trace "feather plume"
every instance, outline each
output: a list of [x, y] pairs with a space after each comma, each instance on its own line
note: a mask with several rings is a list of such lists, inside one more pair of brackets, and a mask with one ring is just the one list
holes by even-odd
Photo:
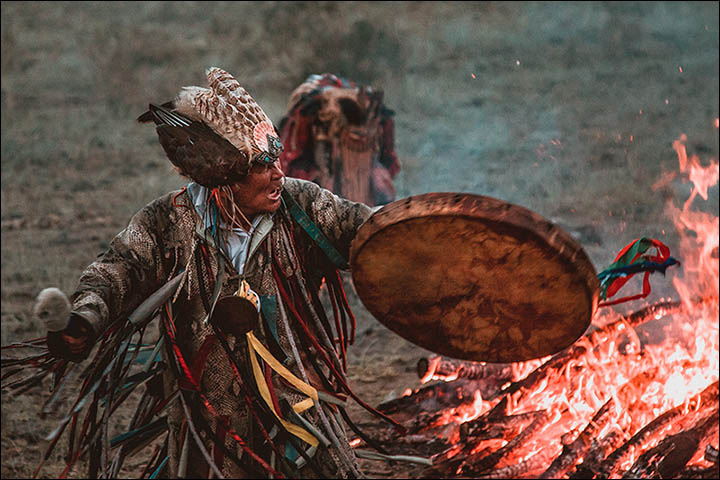
[[216, 67], [211, 67], [206, 71], [209, 88], [193, 86], [183, 87], [176, 99], [159, 106], [150, 103], [149, 110], [138, 117], [138, 121], [145, 123], [154, 122], [161, 143], [169, 159], [182, 175], [189, 177], [200, 184], [211, 188], [235, 183], [248, 173], [251, 160], [262, 151], [275, 158], [282, 147], [270, 119], [243, 87], [228, 72]]

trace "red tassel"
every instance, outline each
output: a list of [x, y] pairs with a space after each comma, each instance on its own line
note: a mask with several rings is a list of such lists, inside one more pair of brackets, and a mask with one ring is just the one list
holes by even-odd
[[[213, 417], [218, 417], [218, 413], [209, 401], [192, 375], [182, 354], [175, 340], [175, 336], [172, 330], [172, 318], [169, 309], [168, 304], [166, 304], [166, 315], [162, 315], [165, 322], [165, 329], [176, 360], [181, 367], [185, 376], [190, 383], [192, 387], [199, 395], [205, 407]], [[229, 426], [228, 432], [244, 451], [254, 459], [269, 473], [280, 478], [285, 478], [277, 472], [251, 449], [243, 439]]]
[[363, 401], [352, 391], [327, 355], [326, 351], [319, 343], [315, 337], [311, 334], [307, 325], [298, 313], [293, 304], [287, 301], [288, 297], [277, 272], [277, 268], [273, 268], [273, 273], [281, 296], [286, 300], [286, 304], [289, 310], [302, 328], [306, 336], [311, 342], [326, 364], [347, 393], [359, 404], [364, 408], [370, 412], [392, 424], [397, 432], [403, 435], [407, 432], [406, 428], [401, 425], [386, 415], [378, 411], [367, 404]]
[[345, 320], [344, 315], [342, 326], [341, 326], [339, 306], [335, 297], [336, 293], [331, 283], [326, 281], [328, 288], [329, 296], [331, 300], [336, 329], [338, 333], [340, 344], [342, 363], [343, 361], [343, 371], [347, 373], [346, 350], [346, 331], [347, 329], [344, 320]]

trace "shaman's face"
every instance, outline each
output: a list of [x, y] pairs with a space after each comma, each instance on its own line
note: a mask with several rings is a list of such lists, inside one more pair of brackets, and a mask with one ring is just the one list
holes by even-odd
[[245, 215], [250, 218], [262, 213], [271, 213], [278, 209], [281, 203], [281, 193], [284, 180], [284, 176], [278, 161], [267, 165], [253, 164], [247, 176], [233, 186], [233, 195], [235, 202]]

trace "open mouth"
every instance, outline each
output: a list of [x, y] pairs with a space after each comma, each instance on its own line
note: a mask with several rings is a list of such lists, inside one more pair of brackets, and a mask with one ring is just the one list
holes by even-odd
[[277, 186], [277, 187], [271, 190], [268, 196], [270, 199], [274, 201], [279, 199], [281, 195], [282, 187], [283, 186]]

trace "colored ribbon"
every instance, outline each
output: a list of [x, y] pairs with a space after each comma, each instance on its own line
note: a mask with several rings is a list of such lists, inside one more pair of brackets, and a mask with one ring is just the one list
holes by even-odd
[[293, 406], [293, 410], [299, 414], [313, 406], [315, 401], [318, 401], [318, 394], [315, 388], [299, 379], [278, 361], [272, 355], [254, 335], [250, 330], [246, 335], [250, 359], [253, 371], [261, 396], [270, 409], [287, 431], [314, 447], [318, 446], [319, 440], [306, 430], [280, 417], [279, 413], [275, 410], [270, 392], [256, 355], [260, 355], [268, 365], [298, 390], [309, 397]]
[[[681, 264], [677, 260], [670, 256], [670, 251], [668, 247], [658, 240], [644, 237], [640, 237], [623, 248], [619, 253], [612, 264], [602, 271], [598, 276], [600, 280], [600, 297], [602, 301], [612, 297], [637, 273], [644, 272], [642, 293], [600, 303], [600, 307], [608, 306], [647, 297], [650, 293], [649, 275], [654, 272], [659, 271], [664, 274], [669, 266]], [[651, 248], [655, 248], [655, 254], [647, 254]]]

